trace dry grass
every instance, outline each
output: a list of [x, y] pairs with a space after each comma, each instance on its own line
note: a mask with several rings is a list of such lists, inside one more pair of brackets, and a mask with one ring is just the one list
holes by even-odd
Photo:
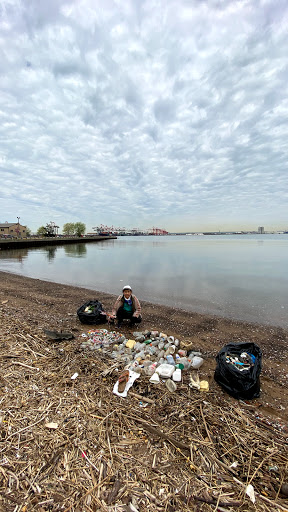
[[[121, 368], [99, 351], [80, 351], [81, 338], [59, 343], [49, 342], [45, 335], [33, 330], [31, 326], [17, 320], [13, 321], [2, 311], [0, 315], [0, 351], [1, 369], [0, 392], [0, 496], [1, 510], [8, 512], [55, 511], [73, 512], [106, 511], [168, 511], [277, 511], [288, 509], [288, 501], [280, 492], [281, 484], [288, 480], [286, 436], [283, 430], [277, 429], [261, 420], [243, 404], [215, 391], [203, 394], [188, 387], [189, 375], [185, 375], [182, 383], [174, 394], [169, 393], [163, 383], [154, 388], [149, 382], [149, 377], [142, 376], [137, 379], [126, 400], [113, 395], [112, 389]], [[254, 487], [256, 498], [255, 506], [245, 492], [248, 483]], [[79, 375], [74, 381], [70, 378], [76, 371]]]

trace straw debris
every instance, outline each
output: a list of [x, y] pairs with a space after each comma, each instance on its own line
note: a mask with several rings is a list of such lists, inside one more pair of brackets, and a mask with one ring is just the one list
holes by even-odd
[[[288, 509], [288, 499], [279, 491], [288, 478], [287, 455], [287, 434], [262, 420], [240, 402], [226, 400], [216, 391], [204, 393], [189, 387], [189, 371], [175, 393], [168, 392], [164, 384], [153, 386], [145, 375], [136, 380], [126, 399], [120, 398], [111, 392], [122, 368], [98, 351], [80, 351], [81, 338], [50, 341], [45, 335], [19, 320], [12, 321], [2, 310], [0, 333], [1, 337], [0, 352], [1, 367], [0, 390], [0, 503], [3, 511], [10, 512], [51, 511], [80, 512], [128, 512], [237, 511], [280, 511]], [[246, 492], [253, 489], [255, 501]]]

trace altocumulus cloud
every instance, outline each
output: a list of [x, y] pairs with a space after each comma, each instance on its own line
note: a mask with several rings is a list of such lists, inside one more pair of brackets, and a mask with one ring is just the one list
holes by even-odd
[[238, 229], [255, 229], [259, 225], [276, 229], [287, 228], [288, 96], [288, 64], [287, 41], [288, 7], [286, 0], [221, 0], [120, 1], [112, 0], [32, 0], [0, 0], [0, 123], [1, 221], [15, 221], [17, 214], [32, 230], [52, 220], [61, 226], [66, 222], [79, 220], [86, 223], [88, 230], [100, 223], [143, 228], [155, 225], [171, 230]]

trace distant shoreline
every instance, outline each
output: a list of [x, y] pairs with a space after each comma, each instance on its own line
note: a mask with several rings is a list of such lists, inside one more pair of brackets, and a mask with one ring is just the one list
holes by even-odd
[[37, 238], [15, 239], [0, 239], [0, 250], [6, 250], [26, 248], [32, 247], [55, 246], [59, 246], [68, 244], [83, 243], [90, 243], [108, 240], [118, 238], [115, 236], [100, 236], [76, 237], [57, 237]]

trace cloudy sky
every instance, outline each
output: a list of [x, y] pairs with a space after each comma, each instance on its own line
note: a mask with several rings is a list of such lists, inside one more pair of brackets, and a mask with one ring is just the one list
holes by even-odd
[[268, 229], [288, 229], [288, 0], [0, 0], [0, 222], [17, 222], [17, 217], [33, 231], [51, 221], [62, 227], [65, 222], [85, 222], [88, 231], [100, 224], [134, 228], [162, 227], [170, 231], [242, 229], [257, 229], [260, 225]]

